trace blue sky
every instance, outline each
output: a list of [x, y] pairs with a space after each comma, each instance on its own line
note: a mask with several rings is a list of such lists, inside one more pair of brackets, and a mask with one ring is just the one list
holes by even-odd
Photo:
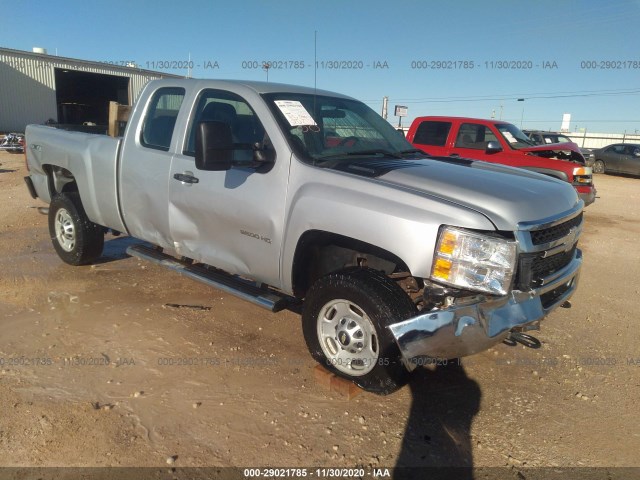
[[504, 1], [341, 0], [307, 1], [303, 0], [167, 1], [0, 1], [4, 19], [0, 28], [0, 46], [26, 51], [37, 45], [61, 56], [111, 62], [133, 61], [141, 67], [183, 75], [190, 55], [194, 66], [192, 76], [203, 78], [267, 79], [261, 62], [275, 62], [268, 74], [270, 81], [314, 86], [355, 96], [380, 112], [383, 96], [389, 96], [390, 122], [397, 123], [392, 110], [396, 104], [409, 107], [405, 125], [419, 115], [452, 115], [502, 118], [524, 128], [559, 129], [563, 112], [572, 114], [571, 130], [585, 128], [591, 132], [640, 132], [640, 43], [637, 36], [640, 23], [640, 0], [600, 1]]

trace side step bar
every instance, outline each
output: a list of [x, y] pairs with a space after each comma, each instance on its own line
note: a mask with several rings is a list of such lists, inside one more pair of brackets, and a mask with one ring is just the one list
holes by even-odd
[[273, 312], [279, 311], [296, 302], [294, 298], [279, 293], [273, 290], [258, 287], [254, 282], [210, 268], [205, 267], [201, 264], [193, 264], [183, 263], [174, 257], [166, 254], [157, 249], [144, 245], [132, 245], [127, 248], [126, 254], [146, 260], [175, 271], [192, 279], [196, 280], [223, 291], [241, 298]]

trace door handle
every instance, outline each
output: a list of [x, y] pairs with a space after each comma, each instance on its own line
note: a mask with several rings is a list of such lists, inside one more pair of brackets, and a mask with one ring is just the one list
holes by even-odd
[[173, 178], [184, 183], [192, 184], [199, 183], [199, 179], [190, 174], [186, 173], [177, 173], [175, 174], [174, 174]]
[[460, 155], [456, 153], [453, 153], [448, 156], [452, 157], [460, 157]]

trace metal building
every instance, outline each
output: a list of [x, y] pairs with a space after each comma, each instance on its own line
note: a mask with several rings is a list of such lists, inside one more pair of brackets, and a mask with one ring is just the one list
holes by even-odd
[[141, 69], [135, 66], [121, 66], [104, 63], [47, 55], [43, 49], [35, 49], [31, 52], [0, 48], [0, 132], [23, 132], [28, 123], [44, 123], [50, 120], [60, 124], [77, 125], [108, 125], [108, 101], [115, 101], [124, 105], [132, 105], [143, 87], [149, 80], [179, 76]]

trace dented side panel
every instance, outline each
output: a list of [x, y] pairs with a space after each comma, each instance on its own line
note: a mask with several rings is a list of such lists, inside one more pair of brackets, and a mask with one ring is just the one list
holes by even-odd
[[26, 130], [27, 156], [30, 168], [30, 175], [39, 198], [48, 201], [68, 183], [75, 182], [85, 210], [90, 220], [98, 224], [124, 232], [118, 208], [118, 193], [116, 181], [117, 164], [116, 160], [120, 141], [110, 137], [79, 132], [71, 132], [41, 125], [29, 125]]

